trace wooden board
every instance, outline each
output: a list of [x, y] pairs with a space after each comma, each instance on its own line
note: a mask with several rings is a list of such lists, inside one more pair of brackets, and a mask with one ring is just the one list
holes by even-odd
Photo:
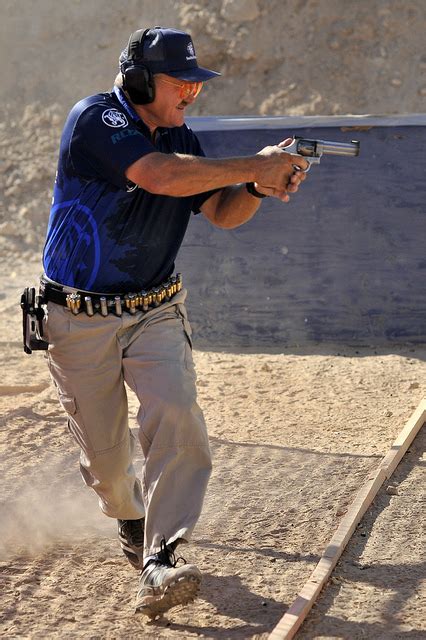
[[337, 530], [332, 537], [315, 569], [291, 606], [275, 627], [269, 636], [270, 640], [289, 640], [294, 637], [313, 605], [321, 590], [329, 578], [353, 532], [370, 505], [385, 480], [390, 477], [426, 420], [426, 399], [423, 399], [398, 436], [387, 455], [383, 458], [376, 472], [372, 473], [359, 491], [347, 512], [341, 521]]
[[[217, 118], [197, 125], [197, 118], [192, 123], [209, 158], [251, 154], [290, 135], [341, 141], [360, 140], [361, 150], [359, 158], [324, 156], [319, 166], [314, 166], [300, 191], [286, 204], [272, 198], [263, 200], [258, 213], [247, 223], [234, 230], [217, 229], [200, 214], [192, 217], [177, 263], [189, 292], [188, 303], [196, 347], [219, 350], [230, 348], [263, 351], [271, 347], [332, 343], [363, 345], [416, 342], [426, 342], [424, 285], [426, 262], [424, 249], [426, 185], [424, 178], [424, 148], [417, 142], [425, 136], [426, 118], [305, 118], [257, 118], [245, 119]], [[367, 126], [355, 126], [358, 121], [365, 122]]]

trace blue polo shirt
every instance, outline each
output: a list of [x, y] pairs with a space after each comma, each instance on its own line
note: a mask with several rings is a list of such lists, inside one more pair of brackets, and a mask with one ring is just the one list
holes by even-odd
[[148, 289], [164, 281], [173, 273], [175, 259], [185, 234], [191, 213], [199, 213], [201, 205], [216, 191], [210, 191], [187, 197], [174, 197], [151, 194], [126, 179], [125, 170], [141, 157], [152, 152], [172, 153], [176, 152], [200, 156], [204, 155], [197, 137], [187, 126], [157, 129], [153, 142], [149, 130], [127, 101], [121, 90], [115, 87], [113, 92], [94, 95], [84, 99], [75, 105], [67, 118], [61, 140], [58, 166], [43, 258], [45, 274], [54, 281], [80, 289], [98, 292], [121, 293]]

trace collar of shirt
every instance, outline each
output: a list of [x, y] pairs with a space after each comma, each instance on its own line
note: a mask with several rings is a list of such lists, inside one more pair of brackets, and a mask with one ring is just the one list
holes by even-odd
[[[114, 86], [112, 91], [123, 108], [129, 116], [135, 123], [138, 128], [151, 140], [151, 134], [149, 129], [134, 109], [127, 99], [123, 91], [118, 87]], [[167, 129], [162, 128], [158, 126], [154, 140], [158, 140], [158, 137], [167, 134]]]
[[136, 112], [130, 104], [127, 99], [123, 91], [118, 87], [114, 86], [112, 90], [121, 105], [127, 113], [136, 123], [143, 122]]

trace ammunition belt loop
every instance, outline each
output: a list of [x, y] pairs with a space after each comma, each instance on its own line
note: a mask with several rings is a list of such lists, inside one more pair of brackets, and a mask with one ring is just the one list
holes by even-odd
[[143, 290], [138, 293], [128, 293], [123, 296], [116, 295], [112, 299], [106, 296], [96, 296], [84, 295], [84, 297], [79, 293], [70, 293], [66, 295], [66, 306], [74, 315], [78, 315], [81, 311], [85, 311], [88, 316], [93, 316], [97, 311], [104, 317], [108, 316], [110, 309], [117, 317], [122, 315], [123, 309], [133, 315], [140, 309], [146, 313], [150, 307], [154, 308], [159, 306], [165, 301], [171, 300], [174, 295], [182, 290], [183, 284], [182, 276], [179, 272], [176, 276], [172, 276], [164, 283], [148, 291]]

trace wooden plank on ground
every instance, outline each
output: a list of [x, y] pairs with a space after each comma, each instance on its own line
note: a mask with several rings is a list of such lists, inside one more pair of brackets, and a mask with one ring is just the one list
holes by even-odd
[[322, 588], [329, 578], [353, 532], [373, 500], [386, 478], [390, 477], [426, 420], [426, 397], [420, 403], [394, 442], [390, 450], [382, 460], [375, 472], [369, 476], [367, 480], [358, 492], [355, 498], [331, 539], [314, 571], [288, 610], [278, 623], [269, 636], [269, 640], [291, 640], [295, 635], [312, 607]]

